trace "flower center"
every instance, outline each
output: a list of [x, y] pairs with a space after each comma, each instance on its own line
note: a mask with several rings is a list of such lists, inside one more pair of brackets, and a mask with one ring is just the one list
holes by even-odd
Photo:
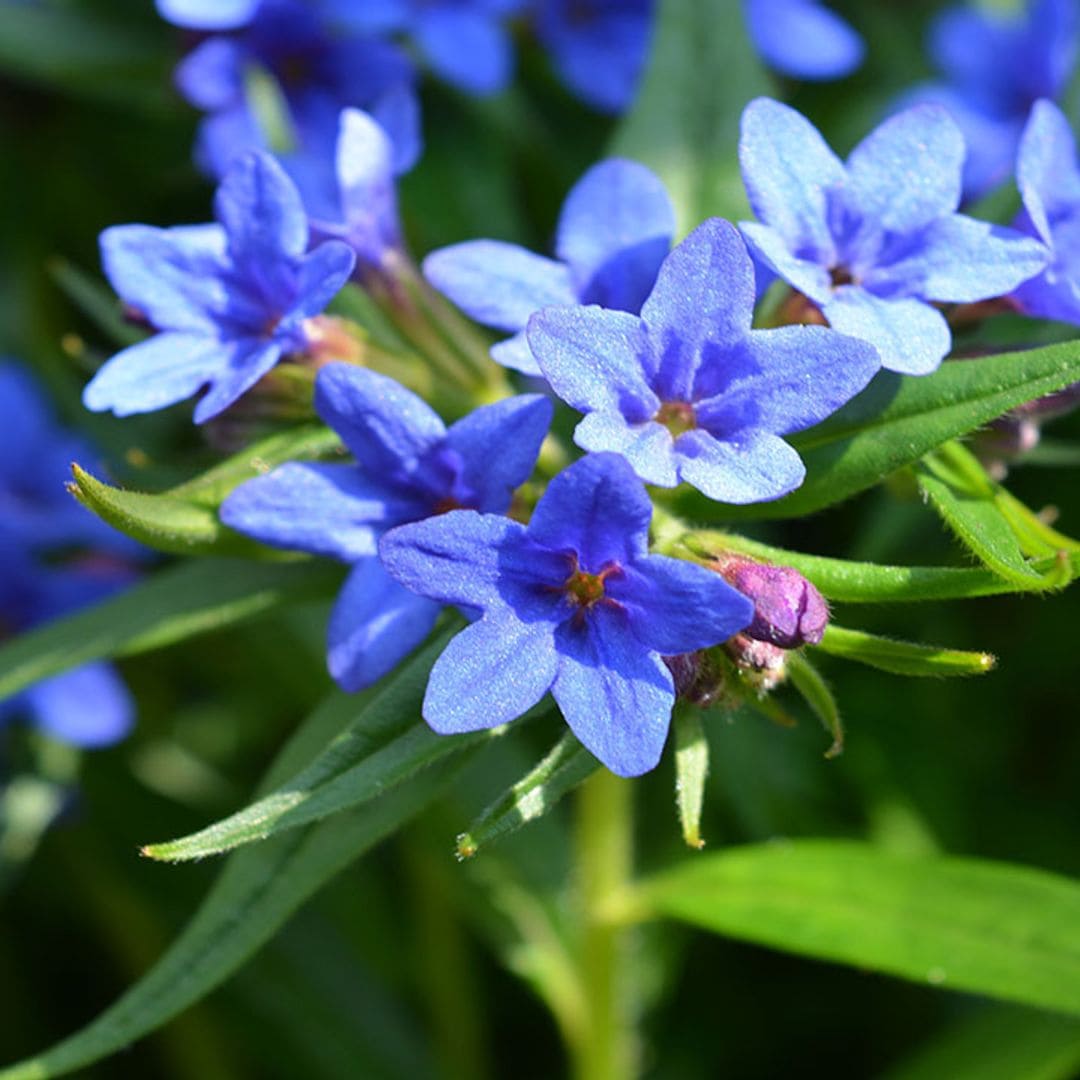
[[855, 279], [849, 268], [842, 266], [836, 266], [830, 270], [831, 283], [834, 289], [841, 286], [855, 283]]
[[620, 570], [616, 563], [607, 564], [599, 573], [594, 574], [581, 570], [575, 557], [573, 570], [563, 584], [562, 590], [579, 609], [579, 614], [605, 599], [606, 590], [605, 585], [606, 579]]
[[695, 429], [697, 425], [693, 406], [685, 402], [664, 402], [655, 417], [656, 421], [667, 428], [674, 439], [686, 432]]

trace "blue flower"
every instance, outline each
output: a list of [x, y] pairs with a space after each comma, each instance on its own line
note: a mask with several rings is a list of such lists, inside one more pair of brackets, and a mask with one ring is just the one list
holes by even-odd
[[519, 396], [480, 408], [448, 428], [422, 400], [386, 376], [345, 364], [331, 364], [321, 370], [316, 380], [315, 407], [322, 419], [339, 434], [359, 465], [290, 463], [238, 487], [221, 506], [222, 520], [229, 526], [272, 545], [328, 556], [353, 565], [332, 615], [328, 631], [328, 666], [333, 677], [350, 692], [375, 682], [428, 635], [439, 612], [439, 605], [409, 592], [386, 575], [377, 555], [377, 539], [386, 529], [463, 506], [500, 514], [509, 507], [513, 490], [529, 477], [552, 416], [550, 402], [537, 395]]
[[750, 102], [743, 115], [739, 158], [750, 203], [761, 223], [744, 223], [741, 230], [757, 257], [817, 306], [834, 329], [874, 344], [884, 368], [918, 376], [935, 370], [951, 348], [951, 335], [944, 317], [930, 302], [971, 302], [1003, 295], [1045, 267], [1047, 256], [1044, 246], [1018, 233], [958, 214], [965, 141], [943, 107], [919, 105], [886, 121], [859, 144], [843, 164], [812, 125], [795, 110], [767, 98]]
[[863, 41], [847, 22], [815, 0], [744, 0], [748, 27], [755, 46], [766, 63], [783, 74], [806, 80], [828, 80], [840, 78], [849, 74], [861, 65], [866, 50]]
[[668, 488], [684, 480], [715, 500], [739, 504], [775, 499], [799, 486], [806, 472], [798, 455], [780, 436], [809, 426], [825, 418], [865, 386], [879, 368], [873, 348], [821, 327], [793, 327], [753, 332], [754, 278], [752, 262], [734, 226], [713, 218], [700, 226], [667, 257], [639, 317], [596, 307], [549, 308], [530, 318], [528, 340], [554, 393], [586, 415], [575, 431], [576, 444], [589, 451], [614, 451], [624, 456], [642, 480]]
[[371, 112], [392, 138], [396, 171], [409, 169], [420, 153], [419, 112], [414, 89], [415, 72], [407, 57], [391, 43], [350, 32], [332, 24], [325, 14], [298, 0], [263, 0], [255, 17], [233, 34], [210, 36], [183, 59], [176, 69], [176, 84], [188, 102], [210, 114], [201, 124], [195, 153], [199, 163], [209, 174], [221, 177], [236, 157], [252, 149], [270, 149], [249, 99], [247, 80], [252, 68], [268, 72], [276, 82], [285, 104], [293, 141], [302, 152], [333, 143], [341, 109], [355, 106]]
[[526, 527], [508, 518], [462, 510], [395, 529], [384, 535], [379, 547], [385, 567], [397, 581], [434, 601], [482, 610], [482, 617], [452, 640], [431, 671], [422, 714], [434, 731], [449, 734], [490, 728], [519, 717], [550, 691], [577, 739], [613, 772], [627, 777], [641, 774], [656, 766], [664, 745], [675, 696], [672, 677], [662, 658], [717, 645], [752, 622], [754, 605], [714, 573], [698, 565], [648, 553], [648, 530], [652, 509], [647, 493], [623, 460], [609, 453], [584, 457], [553, 479]]
[[102, 367], [85, 389], [84, 404], [93, 411], [111, 410], [121, 416], [159, 409], [185, 399], [209, 383], [209, 390], [195, 407], [194, 418], [199, 424], [222, 412], [286, 355], [306, 348], [305, 320], [319, 314], [347, 281], [355, 263], [352, 249], [339, 241], [328, 241], [307, 254], [308, 226], [299, 194], [280, 166], [266, 154], [254, 152], [236, 162], [217, 191], [215, 210], [220, 224], [162, 229], [141, 225], [110, 227], [100, 237], [105, 270], [116, 291], [160, 333], [117, 354]]
[[1080, 172], [1075, 139], [1067, 119], [1052, 102], [1043, 100], [1036, 103], [1021, 140], [1017, 169], [1017, 180], [1025, 208], [1015, 224], [1047, 245], [1052, 259], [1044, 272], [1021, 285], [1011, 297], [1025, 313], [1038, 317], [1080, 324]]
[[157, 12], [166, 20], [184, 28], [206, 30], [224, 30], [238, 28], [250, 22], [262, 0], [156, 0]]
[[533, 375], [541, 373], [523, 333], [530, 315], [546, 306], [589, 302], [635, 314], [650, 291], [675, 229], [674, 212], [662, 182], [644, 166], [629, 160], [611, 159], [592, 167], [570, 191], [559, 218], [555, 261], [514, 245], [494, 240], [471, 241], [435, 251], [424, 260], [423, 269], [428, 280], [478, 322], [516, 335], [492, 348], [491, 355], [500, 364]]
[[936, 102], [948, 108], [963, 132], [969, 149], [964, 171], [964, 197], [973, 200], [1011, 177], [1018, 141], [1032, 105], [1040, 98], [1058, 99], [1064, 92], [1075, 67], [1080, 22], [1075, 0], [1028, 0], [1025, 11], [1013, 14], [967, 6], [954, 7], [941, 14], [931, 28], [930, 51], [945, 80], [921, 85], [904, 97], [904, 102]]
[[558, 76], [574, 94], [601, 112], [618, 113], [629, 107], [635, 94], [647, 56], [654, 15], [654, 0], [539, 0], [535, 12], [537, 36], [550, 52]]

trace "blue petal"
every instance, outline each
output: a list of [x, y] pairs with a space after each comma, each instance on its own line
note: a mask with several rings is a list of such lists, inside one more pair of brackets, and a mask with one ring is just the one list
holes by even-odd
[[92, 663], [40, 682], [26, 692], [25, 698], [38, 727], [54, 737], [76, 746], [91, 748], [108, 746], [125, 737], [133, 726], [135, 710], [129, 691], [113, 667], [105, 663]]
[[776, 435], [753, 430], [740, 433], [729, 439], [719, 440], [703, 429], [696, 429], [679, 436], [675, 445], [681, 479], [716, 501], [740, 505], [776, 499], [797, 488], [805, 478], [805, 469], [796, 451]]
[[155, 328], [209, 333], [215, 331], [217, 319], [227, 308], [229, 297], [223, 276], [226, 268], [224, 231], [217, 225], [195, 226], [162, 229], [141, 225], [109, 227], [100, 236], [101, 255], [106, 275], [120, 297], [140, 312]]
[[335, 604], [328, 627], [328, 668], [332, 677], [345, 691], [354, 692], [371, 685], [388, 673], [429, 635], [441, 610], [440, 605], [410, 592], [387, 575], [377, 556], [361, 560], [351, 572]]
[[224, 37], [213, 37], [203, 42], [179, 62], [174, 73], [174, 81], [181, 95], [196, 108], [207, 111], [217, 111], [241, 103], [244, 99], [244, 79], [243, 66], [246, 59], [246, 50], [235, 41]]
[[751, 206], [756, 216], [779, 233], [797, 257], [829, 267], [836, 263], [836, 250], [828, 223], [830, 192], [844, 187], [847, 181], [844, 166], [811, 123], [794, 109], [770, 99], [760, 98], [751, 102], [743, 112], [739, 148], [741, 171]]
[[558, 671], [551, 691], [569, 727], [582, 744], [615, 774], [622, 776], [636, 776], [651, 770], [659, 761], [667, 735], [674, 698], [672, 676], [658, 655], [644, 647], [630, 629], [626, 614], [596, 605], [580, 627], [568, 622], [557, 629]]
[[752, 429], [781, 434], [802, 430], [828, 417], [867, 385], [881, 366], [874, 346], [821, 327], [794, 326], [752, 332], [738, 353], [737, 361], [726, 365], [739, 373], [722, 391], [698, 404], [695, 409], [698, 424], [719, 439], [730, 437], [742, 430]]
[[878, 268], [864, 277], [863, 285], [877, 295], [918, 297], [929, 300], [949, 302], [973, 302], [1006, 294], [1045, 268], [1050, 253], [1043, 244], [1009, 229], [954, 213], [931, 225], [920, 234], [917, 247], [908, 257]]
[[842, 18], [812, 0], [747, 0], [746, 6], [750, 32], [757, 50], [769, 65], [784, 74], [808, 80], [830, 80], [846, 76], [861, 65], [866, 49], [861, 38]]
[[511, 79], [513, 61], [511, 44], [507, 33], [493, 18], [476, 11], [434, 7], [419, 14], [415, 32], [416, 41], [436, 74], [464, 91], [479, 95], [493, 94], [504, 88]]
[[198, 334], [167, 332], [152, 337], [120, 352], [104, 364], [84, 390], [83, 404], [92, 411], [111, 411], [120, 417], [160, 409], [190, 397], [205, 383], [215, 377], [229, 361], [230, 347], [220, 341]]
[[381, 34], [404, 29], [408, 24], [410, 13], [410, 0], [365, 0], [359, 4], [354, 0], [323, 0], [323, 7], [332, 18], [343, 26], [369, 34]]
[[558, 664], [554, 646], [552, 625], [546, 621], [524, 623], [508, 615], [498, 618], [485, 617], [453, 638], [432, 669], [423, 706], [423, 718], [439, 734], [455, 734], [491, 728], [515, 719], [540, 701], [551, 686]]
[[542, 377], [541, 369], [529, 345], [526, 332], [523, 330], [511, 337], [492, 346], [490, 350], [491, 358], [500, 365], [520, 372], [526, 375]]
[[211, 114], [200, 123], [197, 131], [194, 156], [198, 167], [210, 177], [222, 178], [236, 159], [251, 151], [268, 149], [266, 140], [253, 113], [245, 101], [234, 106]]
[[739, 227], [751, 253], [794, 289], [820, 304], [828, 297], [832, 288], [830, 271], [818, 263], [800, 258], [792, 253], [783, 237], [774, 229], [758, 223], [741, 222]]
[[664, 185], [657, 176], [643, 165], [623, 159], [608, 159], [591, 168], [571, 190], [560, 215], [556, 245], [557, 256], [570, 267], [577, 295], [582, 301], [637, 314], [653, 286], [661, 264], [667, 254], [675, 227], [674, 211]]
[[961, 132], [944, 107], [923, 104], [905, 111], [885, 121], [861, 142], [850, 155], [847, 165], [854, 201], [865, 218], [871, 220], [884, 232], [910, 233], [945, 215], [955, 212], [960, 202], [965, 146]]
[[462, 479], [466, 487], [477, 494], [477, 502], [474, 508], [485, 512], [502, 513], [509, 507], [513, 491], [529, 478], [552, 419], [553, 407], [548, 399], [539, 395], [519, 395], [478, 409], [450, 427], [445, 442], [461, 456], [463, 464]]
[[228, 346], [228, 362], [213, 375], [210, 389], [197, 403], [193, 412], [193, 418], [196, 423], [201, 424], [213, 418], [237, 400], [276, 365], [282, 354], [283, 347], [281, 342], [255, 339], [242, 339]]
[[877, 350], [883, 367], [903, 374], [924, 375], [936, 370], [951, 348], [951, 333], [943, 316], [926, 302], [913, 298], [882, 299], [859, 287], [841, 286], [824, 307], [824, 313], [833, 329], [871, 343]]
[[293, 322], [321, 314], [348, 281], [356, 261], [355, 253], [348, 244], [330, 239], [321, 244], [302, 259], [299, 269], [298, 294], [289, 315]]
[[545, 377], [557, 395], [579, 411], [621, 412], [628, 420], [639, 422], [651, 418], [661, 403], [647, 382], [645, 368], [652, 365], [641, 320], [627, 313], [592, 307], [552, 307], [535, 314], [529, 321], [527, 334], [529, 345]]
[[982, 95], [988, 104], [995, 103], [1010, 75], [1008, 58], [1015, 46], [1019, 20], [998, 16], [992, 17], [973, 8], [958, 5], [945, 10], [933, 21], [928, 47], [936, 66], [944, 72], [950, 81], [965, 89]]
[[755, 300], [755, 281], [752, 261], [735, 226], [715, 217], [701, 224], [671, 252], [661, 267], [655, 288], [642, 308], [642, 320], [647, 326], [653, 354], [659, 363], [649, 382], [664, 401], [690, 401], [697, 370], [713, 350], [741, 340], [750, 330]]
[[1075, 139], [1069, 122], [1059, 108], [1050, 101], [1040, 99], [1033, 108], [1021, 140], [1017, 164], [1017, 181], [1027, 214], [1043, 240], [1050, 245], [1052, 241], [1051, 220], [1075, 211], [1080, 205], [1080, 169], [1078, 165]]
[[611, 561], [621, 565], [642, 557], [647, 551], [652, 505], [645, 488], [624, 459], [612, 453], [589, 454], [561, 472], [551, 481], [535, 509], [528, 527], [528, 536], [549, 550], [576, 553], [582, 570], [597, 574]]
[[409, 171], [421, 157], [423, 147], [420, 106], [416, 91], [410, 81], [404, 81], [388, 89], [370, 103], [369, 112], [389, 136], [392, 144], [392, 168], [396, 176]]
[[220, 30], [235, 29], [244, 25], [252, 19], [262, 0], [156, 0], [157, 10], [163, 18], [181, 27], [204, 30]]
[[529, 318], [534, 312], [551, 305], [573, 304], [576, 300], [567, 268], [552, 260], [534, 254], [518, 246], [491, 240], [479, 240], [451, 246], [432, 253], [423, 261], [423, 273], [432, 285], [478, 322], [503, 330], [514, 332], [524, 329]]
[[416, 395], [389, 377], [348, 364], [331, 364], [322, 368], [317, 375], [315, 389], [315, 407], [318, 414], [343, 440], [358, 462], [373, 476], [384, 480], [403, 479], [414, 474], [425, 454], [442, 441], [446, 434], [445, 426], [433, 410]]
[[622, 574], [609, 577], [605, 592], [627, 612], [631, 631], [646, 648], [667, 655], [678, 655], [717, 645], [748, 626], [754, 618], [754, 604], [711, 569], [678, 559], [652, 555], [624, 569]]
[[377, 478], [366, 478], [355, 465], [292, 462], [240, 485], [224, 501], [220, 510], [221, 520], [230, 527], [270, 545], [323, 555], [349, 562], [375, 554], [378, 535], [385, 529], [423, 515], [425, 506], [382, 485]]
[[629, 424], [621, 413], [599, 412], [588, 413], [575, 429], [574, 442], [588, 452], [615, 452], [625, 458], [639, 478], [647, 483], [665, 487], [675, 487], [678, 481], [672, 436], [666, 427], [652, 420], [636, 424]]

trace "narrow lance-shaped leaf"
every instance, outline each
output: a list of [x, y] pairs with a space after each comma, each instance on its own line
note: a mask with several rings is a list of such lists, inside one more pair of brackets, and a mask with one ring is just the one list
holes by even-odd
[[832, 738], [832, 743], [825, 754], [826, 758], [835, 758], [843, 752], [844, 742], [844, 728], [836, 701], [827, 684], [811, 663], [799, 652], [788, 652], [786, 660], [787, 673], [791, 682]]
[[704, 803], [704, 793], [709, 764], [709, 748], [702, 722], [700, 709], [695, 706], [678, 704], [673, 719], [675, 741], [676, 801], [683, 838], [687, 846], [699, 850], [706, 845], [701, 833], [701, 820]]
[[902, 856], [856, 842], [809, 840], [738, 848], [688, 861], [641, 884], [632, 911], [641, 916], [668, 916], [714, 932], [821, 959], [841, 962], [943, 988], [981, 993], [1011, 1001], [1080, 1015], [1080, 883], [1032, 868], [973, 859]]
[[900, 641], [831, 625], [826, 630], [822, 641], [814, 647], [824, 653], [865, 664], [897, 675], [936, 677], [985, 674], [993, 669], [996, 663], [995, 657], [989, 653], [965, 651]]

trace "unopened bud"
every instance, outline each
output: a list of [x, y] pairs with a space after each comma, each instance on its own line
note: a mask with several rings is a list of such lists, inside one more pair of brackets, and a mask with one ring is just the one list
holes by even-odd
[[829, 616], [827, 604], [817, 589], [799, 573], [790, 567], [765, 564], [740, 556], [726, 555], [716, 559], [715, 568], [733, 587], [753, 601], [755, 610], [753, 622], [742, 632], [746, 637], [785, 649], [796, 648], [805, 644], [816, 644], [821, 641]]
[[786, 677], [786, 650], [778, 646], [750, 637], [747, 631], [728, 639], [723, 648], [738, 667], [744, 682], [750, 685], [761, 695], [775, 689]]
[[705, 651], [698, 652], [662, 657], [664, 663], [672, 673], [677, 699], [695, 705], [706, 707], [715, 703], [723, 692], [723, 678], [721, 673]]

